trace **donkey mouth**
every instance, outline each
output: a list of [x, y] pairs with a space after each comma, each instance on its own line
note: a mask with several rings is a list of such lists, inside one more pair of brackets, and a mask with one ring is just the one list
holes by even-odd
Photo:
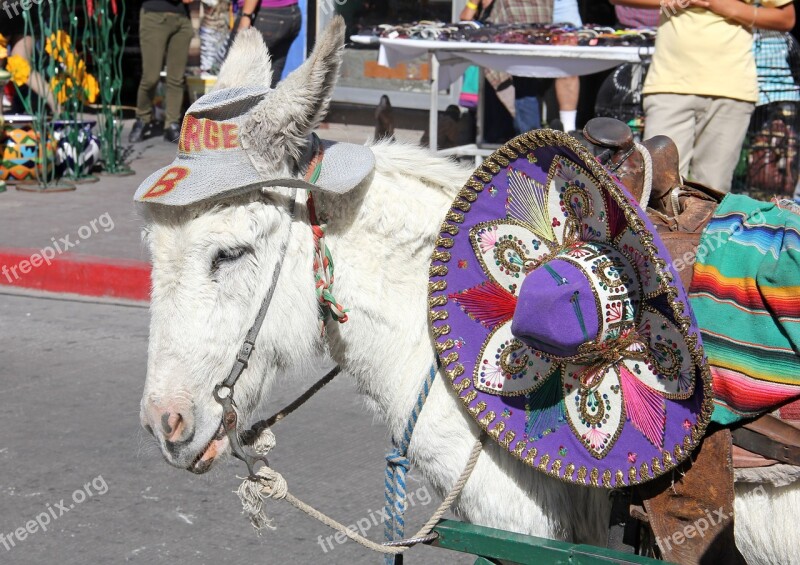
[[187, 468], [191, 472], [197, 474], [202, 474], [208, 471], [211, 467], [213, 463], [220, 454], [224, 452], [228, 439], [222, 423], [221, 422], [218, 430]]

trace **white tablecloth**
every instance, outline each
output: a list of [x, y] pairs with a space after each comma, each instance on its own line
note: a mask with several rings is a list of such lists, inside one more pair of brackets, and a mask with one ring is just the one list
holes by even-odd
[[652, 54], [652, 48], [605, 46], [589, 47], [567, 46], [499, 44], [446, 41], [437, 41], [381, 38], [378, 63], [383, 66], [393, 67], [401, 63], [435, 51], [440, 63], [439, 81], [441, 89], [455, 82], [470, 64], [505, 72], [515, 76], [549, 78], [586, 75], [612, 68], [626, 62], [639, 62], [642, 56]]

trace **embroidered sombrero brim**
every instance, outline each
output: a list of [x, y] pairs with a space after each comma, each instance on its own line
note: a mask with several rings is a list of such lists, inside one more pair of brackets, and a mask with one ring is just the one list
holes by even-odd
[[[473, 174], [456, 199], [443, 224], [430, 269], [430, 319], [442, 365], [454, 389], [476, 422], [501, 446], [528, 465], [570, 483], [615, 488], [653, 479], [683, 461], [700, 441], [711, 414], [710, 376], [703, 360], [702, 343], [682, 285], [653, 226], [626, 190], [572, 137], [549, 129], [521, 135], [494, 152]], [[591, 354], [559, 354], [545, 343], [518, 339], [520, 326], [544, 327], [543, 336], [570, 332], [580, 325], [579, 342], [587, 337], [586, 321], [563, 319], [547, 308], [526, 312], [519, 291], [530, 276], [526, 297], [555, 276], [557, 285], [568, 282], [551, 265], [558, 263], [560, 271], [579, 270], [608, 293], [595, 292], [584, 311], [597, 312], [605, 341], [593, 340]], [[616, 295], [624, 280], [624, 297]]]

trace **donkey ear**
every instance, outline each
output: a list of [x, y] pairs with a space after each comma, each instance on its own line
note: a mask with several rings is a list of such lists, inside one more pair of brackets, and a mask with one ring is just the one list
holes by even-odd
[[288, 121], [287, 126], [300, 145], [304, 145], [307, 137], [320, 123], [327, 113], [341, 63], [344, 43], [345, 23], [341, 16], [336, 16], [319, 37], [312, 53], [308, 60], [278, 85], [273, 99], [284, 113], [283, 117]]
[[270, 86], [272, 74], [270, 55], [260, 32], [254, 28], [250, 28], [238, 33], [220, 70], [214, 90], [239, 86]]

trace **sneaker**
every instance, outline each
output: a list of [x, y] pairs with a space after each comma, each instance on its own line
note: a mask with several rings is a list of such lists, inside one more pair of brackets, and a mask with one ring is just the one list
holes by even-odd
[[145, 122], [137, 117], [134, 123], [128, 138], [130, 143], [137, 143], [152, 136], [154, 128], [154, 122]]
[[177, 122], [173, 122], [166, 127], [164, 131], [164, 138], [165, 140], [173, 143], [177, 143], [179, 139], [180, 135], [180, 126]]

